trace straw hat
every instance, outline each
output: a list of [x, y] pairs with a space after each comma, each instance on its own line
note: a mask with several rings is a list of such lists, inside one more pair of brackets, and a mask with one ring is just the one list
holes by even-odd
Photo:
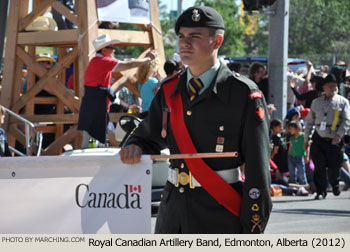
[[27, 31], [57, 31], [58, 29], [57, 24], [53, 18], [45, 16], [39, 16], [30, 24], [24, 29]]
[[47, 53], [43, 53], [36, 56], [36, 61], [38, 62], [45, 61], [49, 61], [53, 63], [57, 61], [49, 54]]
[[112, 45], [120, 43], [120, 41], [118, 40], [111, 40], [108, 34], [103, 34], [98, 37], [92, 42], [95, 49], [95, 51], [99, 51], [101, 49], [110, 45]]

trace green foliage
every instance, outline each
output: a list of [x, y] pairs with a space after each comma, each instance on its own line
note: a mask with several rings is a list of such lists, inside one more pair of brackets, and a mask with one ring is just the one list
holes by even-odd
[[312, 54], [335, 53], [350, 50], [350, 21], [350, 13], [349, 8], [350, 4], [350, 0], [315, 0], [311, 1], [297, 0], [291, 0], [290, 5], [289, 36], [289, 54]]
[[245, 44], [243, 40], [244, 38], [244, 31], [245, 33], [244, 27], [240, 25], [238, 13], [239, 7], [233, 0], [196, 0], [195, 5], [200, 6], [198, 5], [203, 5], [211, 7], [217, 10], [222, 16], [224, 20], [225, 24], [225, 36], [223, 44], [220, 49], [219, 54], [229, 56], [243, 56], [245, 53], [244, 48], [245, 50]]
[[[350, 4], [350, 0], [314, 0], [310, 1], [300, 0], [290, 0], [290, 8], [288, 46], [289, 57], [298, 57], [308, 59], [317, 64], [324, 64], [330, 61], [333, 54], [342, 55], [350, 50], [350, 13], [349, 8]], [[258, 31], [254, 36], [246, 36], [245, 41], [247, 45], [246, 53], [252, 55], [268, 55], [268, 27], [269, 17], [259, 16], [259, 27]], [[349, 58], [342, 58], [346, 60]]]
[[269, 25], [268, 20], [269, 22], [269, 17], [267, 16], [258, 16], [258, 28], [256, 34], [251, 36], [246, 35], [244, 39], [244, 41], [246, 45], [246, 55], [263, 56], [269, 55], [268, 54], [268, 35]]
[[160, 1], [158, 0], [158, 8], [159, 12], [160, 20], [163, 36], [164, 51], [165, 53], [166, 58], [168, 59], [172, 58], [172, 56], [176, 51], [176, 35], [174, 31], [175, 21], [176, 23], [176, 17], [171, 16], [167, 11], [165, 5], [160, 3]]

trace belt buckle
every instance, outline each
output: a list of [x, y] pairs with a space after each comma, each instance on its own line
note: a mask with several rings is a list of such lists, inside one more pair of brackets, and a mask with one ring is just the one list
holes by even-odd
[[190, 171], [188, 175], [186, 172], [183, 172], [179, 173], [179, 169], [177, 168], [176, 167], [177, 175], [177, 182], [175, 186], [178, 187], [179, 185], [180, 184], [184, 186], [188, 184], [191, 189], [192, 189], [196, 188], [192, 185], [192, 175]]

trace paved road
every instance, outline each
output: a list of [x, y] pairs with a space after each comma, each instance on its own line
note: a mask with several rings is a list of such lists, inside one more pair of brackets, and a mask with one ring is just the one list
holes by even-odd
[[[343, 191], [340, 196], [336, 197], [330, 192], [325, 200], [314, 200], [315, 195], [305, 196], [289, 196], [273, 197], [273, 209], [268, 226], [265, 231], [266, 234], [284, 234], [317, 233], [326, 233], [333, 234], [335, 233], [350, 234], [350, 190], [346, 191]], [[156, 218], [152, 217], [152, 232], [154, 232], [154, 227]]]
[[291, 196], [273, 197], [273, 209], [268, 226], [265, 231], [266, 234], [277, 234], [284, 233], [288, 234], [295, 233], [345, 233], [350, 234], [350, 190], [344, 191], [337, 197], [330, 192], [325, 200], [314, 200], [314, 195], [306, 196]]

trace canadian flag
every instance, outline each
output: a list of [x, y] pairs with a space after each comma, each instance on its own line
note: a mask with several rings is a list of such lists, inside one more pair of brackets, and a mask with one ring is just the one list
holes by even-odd
[[131, 192], [135, 192], [133, 191], [137, 192], [136, 191], [140, 193], [141, 193], [141, 185], [133, 186], [135, 185], [129, 185], [129, 191]]

